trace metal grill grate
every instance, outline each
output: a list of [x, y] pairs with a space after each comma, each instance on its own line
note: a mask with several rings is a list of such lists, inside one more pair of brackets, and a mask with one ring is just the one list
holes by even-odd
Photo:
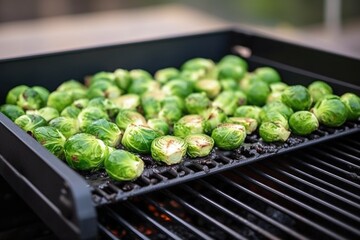
[[104, 238], [117, 239], [195, 239], [199, 238], [206, 239], [306, 239], [310, 238], [319, 239], [360, 239], [360, 143], [354, 139], [359, 139], [360, 134], [356, 134], [346, 138], [342, 138], [276, 157], [257, 163], [208, 177], [142, 196], [132, 198], [128, 201], [109, 206], [99, 207], [99, 227]]

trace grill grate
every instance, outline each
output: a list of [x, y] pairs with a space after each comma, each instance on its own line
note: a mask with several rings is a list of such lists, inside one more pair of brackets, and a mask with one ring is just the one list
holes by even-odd
[[342, 239], [360, 239], [360, 184], [359, 180], [360, 158], [360, 143], [353, 139], [359, 139], [360, 134], [354, 134], [349, 137], [323, 143], [290, 153], [274, 157], [267, 160], [194, 181], [175, 186], [168, 189], [132, 198], [128, 201], [98, 208], [99, 218], [99, 228], [103, 238], [116, 239], [120, 238], [127, 239], [224, 239], [228, 238], [243, 239], [307, 239], [311, 238]]

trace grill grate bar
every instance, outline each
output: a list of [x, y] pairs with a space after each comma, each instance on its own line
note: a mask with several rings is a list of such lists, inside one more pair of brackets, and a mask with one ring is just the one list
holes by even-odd
[[98, 227], [101, 233], [103, 233], [103, 235], [104, 235], [108, 238], [114, 240], [118, 240], [118, 237], [114, 235], [114, 234], [101, 224], [98, 224]]
[[344, 142], [346, 141], [341, 141], [343, 142], [337, 142], [336, 145], [340, 146], [342, 148], [346, 149], [352, 153], [354, 154], [352, 155], [353, 154], [349, 154], [350, 157], [354, 158], [355, 155], [356, 157], [359, 153], [358, 152], [359, 147], [360, 149], [360, 145], [358, 145], [358, 148], [356, 148], [353, 146], [350, 145], [354, 145], [358, 143], [356, 142], [352, 142], [349, 144], [345, 144]]
[[217, 203], [205, 196], [195, 191], [189, 187], [185, 185], [181, 185], [180, 187], [182, 188], [194, 196], [195, 196], [203, 200], [208, 204], [218, 209], [232, 218], [237, 221], [241, 223], [255, 231], [270, 239], [281, 239], [269, 232], [261, 228], [247, 220], [241, 217], [235, 213]]
[[216, 220], [212, 217], [208, 215], [200, 210], [196, 208], [191, 204], [181, 198], [180, 198], [171, 192], [167, 190], [164, 190], [164, 191], [170, 198], [174, 199], [182, 205], [203, 218], [204, 219], [213, 224], [236, 239], [246, 240], [246, 238], [236, 232], [220, 222]]
[[[328, 148], [327, 146], [324, 146], [320, 148], [323, 149], [324, 152], [323, 153], [331, 152], [334, 154], [329, 156], [332, 157], [336, 156], [334, 155], [339, 155], [343, 157], [341, 159], [344, 161], [352, 161], [352, 164], [355, 164], [358, 168], [360, 163], [360, 158], [355, 156], [359, 155], [359, 153], [353, 153], [346, 152], [338, 147], [337, 146], [336, 150], [332, 148]], [[354, 149], [348, 148], [346, 149], [349, 151], [353, 151], [355, 152]], [[346, 160], [344, 159], [345, 157], [346, 159]]]
[[284, 232], [293, 237], [299, 239], [307, 239], [305, 236], [289, 228], [285, 225], [278, 222], [258, 211], [256, 209], [249, 206], [234, 198], [217, 188], [211, 185], [207, 182], [203, 180], [198, 180], [202, 185], [216, 193], [222, 197], [226, 198], [237, 206], [242, 208], [258, 217], [272, 225], [280, 229]]

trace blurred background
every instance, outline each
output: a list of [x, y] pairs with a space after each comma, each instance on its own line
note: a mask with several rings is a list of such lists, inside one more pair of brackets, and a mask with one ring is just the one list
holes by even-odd
[[262, 0], [229, 0], [225, 1], [205, 0], [192, 1], [188, 0], [146, 0], [134, 0], [130, 1], [118, 0], [0, 0], [0, 59], [50, 52], [128, 42], [136, 40], [150, 39], [167, 36], [172, 36], [214, 30], [231, 26], [237, 26], [284, 39], [319, 48], [323, 48], [360, 58], [360, 0], [274, 0], [270, 1]]

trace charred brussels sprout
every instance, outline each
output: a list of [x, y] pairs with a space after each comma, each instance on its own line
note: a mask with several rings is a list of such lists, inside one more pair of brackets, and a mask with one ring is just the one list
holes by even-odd
[[43, 101], [42, 97], [37, 91], [32, 88], [28, 88], [24, 90], [18, 97], [17, 105], [23, 109], [26, 110], [35, 110], [39, 109], [45, 105], [45, 104]]
[[214, 140], [210, 137], [208, 135], [202, 134], [194, 134], [192, 135], [188, 135], [185, 139], [186, 144], [187, 142], [187, 154], [192, 158], [200, 157], [204, 157], [210, 154], [210, 153], [213, 148], [214, 144]]
[[187, 147], [186, 141], [181, 138], [173, 136], [162, 136], [153, 140], [152, 144], [151, 145], [151, 155], [155, 161], [163, 162], [164, 163], [168, 165], [176, 164], [177, 163], [181, 162], [182, 159], [186, 153]]
[[350, 93], [346, 93], [342, 95], [340, 99], [345, 104], [347, 111], [347, 120], [355, 120], [359, 119], [360, 115], [360, 99], [356, 94]]
[[86, 107], [88, 108], [84, 108], [79, 114], [77, 118], [78, 120], [80, 130], [82, 131], [86, 130], [86, 129], [93, 121], [101, 119], [108, 119], [108, 115], [102, 109], [95, 107]]
[[192, 114], [199, 114], [205, 110], [211, 105], [211, 101], [208, 98], [205, 93], [191, 93], [185, 100], [185, 105], [188, 112]]
[[267, 83], [266, 83], [262, 81], [256, 81], [252, 83], [251, 83], [248, 88], [246, 92], [248, 104], [253, 105], [262, 106], [266, 103], [268, 96], [270, 93], [270, 89]]
[[112, 101], [116, 106], [118, 108], [123, 109], [127, 109], [136, 110], [140, 105], [140, 98], [138, 95], [134, 94], [126, 94], [114, 99], [112, 99]]
[[118, 114], [119, 110], [118, 106], [117, 106], [109, 99], [107, 99], [102, 97], [98, 97], [90, 100], [87, 106], [88, 107], [95, 107], [100, 109], [105, 112], [106, 112], [109, 117], [114, 117]]
[[155, 80], [159, 82], [159, 83], [163, 85], [164, 84], [173, 79], [174, 79], [178, 78], [180, 74], [179, 70], [175, 68], [170, 67], [168, 68], [161, 69], [157, 71], [156, 72], [154, 76]]
[[116, 147], [120, 142], [122, 136], [122, 132], [121, 131], [116, 124], [108, 121], [104, 119], [100, 119], [93, 122], [87, 127], [85, 132], [89, 134], [93, 135], [99, 139], [100, 139], [107, 145], [111, 147]]
[[128, 71], [124, 69], [117, 69], [114, 71], [114, 75], [115, 79], [114, 80], [116, 85], [121, 89], [125, 91], [127, 90], [131, 83], [131, 79], [130, 75]]
[[111, 178], [117, 181], [130, 181], [135, 179], [139, 177], [142, 173], [144, 169], [144, 162], [137, 156], [129, 152], [122, 150], [114, 150], [104, 162], [104, 166], [107, 173]]
[[214, 98], [220, 93], [221, 89], [221, 85], [219, 81], [215, 79], [200, 79], [202, 80], [197, 81], [194, 86], [194, 90], [197, 92], [205, 92], [208, 97], [208, 98], [212, 99]]
[[6, 97], [6, 103], [9, 104], [16, 105], [19, 97], [25, 90], [29, 88], [28, 86], [24, 85], [20, 85], [11, 89], [8, 93]]
[[277, 82], [281, 82], [281, 78], [278, 72], [274, 69], [270, 67], [260, 67], [255, 70], [255, 74], [262, 80], [268, 84], [277, 83]]
[[270, 122], [282, 125], [284, 128], [288, 130], [289, 128], [288, 120], [284, 115], [277, 111], [273, 110], [271, 111], [265, 111], [260, 114], [261, 122]]
[[45, 119], [48, 122], [55, 118], [59, 117], [59, 113], [55, 108], [49, 107], [45, 107], [38, 110], [30, 110], [26, 111], [26, 114], [32, 114], [39, 115]]
[[146, 153], [150, 153], [151, 144], [153, 140], [161, 135], [160, 133], [155, 130], [151, 129], [150, 127], [130, 124], [126, 129], [125, 131], [121, 142], [124, 147], [129, 150], [134, 152], [148, 154]]
[[281, 101], [291, 108], [295, 111], [305, 110], [309, 110], [312, 104], [312, 98], [308, 90], [303, 86], [299, 85], [295, 85], [289, 87], [282, 92]]
[[4, 114], [6, 116], [13, 121], [19, 117], [25, 114], [24, 110], [20, 107], [16, 105], [9, 104], [5, 104], [0, 107], [0, 112]]
[[330, 97], [328, 98], [324, 98], [316, 103], [312, 110], [319, 122], [320, 123], [330, 127], [337, 127], [342, 125], [347, 119], [347, 110], [345, 104], [337, 97]]
[[239, 124], [244, 126], [246, 130], [246, 134], [250, 134], [254, 132], [257, 128], [258, 124], [256, 120], [252, 118], [242, 117], [231, 117], [227, 119], [226, 122], [229, 123]]
[[103, 164], [104, 160], [108, 158], [110, 153], [109, 147], [101, 140], [92, 135], [85, 133], [79, 133], [74, 135], [67, 140], [64, 145], [64, 151], [66, 160], [70, 167], [80, 170], [89, 170], [96, 169], [100, 168]]
[[151, 128], [157, 131], [163, 135], [167, 135], [169, 132], [169, 126], [167, 122], [165, 120], [157, 118], [152, 118], [154, 119], [150, 119], [147, 121], [147, 125]]
[[39, 127], [34, 130], [33, 135], [38, 142], [42, 145], [48, 150], [56, 156], [61, 159], [63, 158], [64, 150], [64, 146], [66, 139], [60, 131], [53, 127], [49, 126], [42, 126], [44, 127]]
[[120, 129], [125, 130], [130, 124], [137, 125], [146, 125], [146, 120], [140, 113], [130, 110], [122, 109], [122, 111], [121, 109], [116, 117], [115, 122]]
[[290, 135], [290, 131], [288, 131], [285, 127], [280, 124], [272, 122], [265, 122], [261, 124], [259, 128], [259, 134], [263, 141], [268, 142], [285, 142], [288, 138]]
[[326, 83], [322, 81], [314, 81], [308, 86], [308, 90], [312, 98], [314, 103], [318, 102], [324, 95], [332, 94], [333, 92], [331, 86]]
[[291, 118], [290, 117], [294, 112], [290, 107], [279, 101], [274, 101], [276, 102], [269, 103], [264, 106], [263, 106], [262, 110], [262, 114], [264, 112], [272, 111], [276, 111], [281, 113], [287, 119]]
[[223, 91], [217, 96], [213, 102], [212, 106], [217, 107], [223, 110], [226, 115], [233, 115], [238, 106], [240, 106], [246, 104], [247, 99], [245, 94], [243, 92], [239, 91]]
[[220, 64], [218, 67], [218, 79], [221, 79], [219, 80], [230, 78], [230, 79], [239, 80], [243, 78], [246, 72], [246, 71], [243, 67], [239, 65], [229, 64]]
[[187, 115], [183, 117], [180, 120], [174, 124], [174, 135], [178, 137], [184, 138], [188, 135], [192, 134], [203, 133], [204, 131], [204, 120], [202, 116], [198, 115]]
[[102, 80], [94, 83], [90, 86], [87, 92], [87, 97], [90, 99], [100, 97], [111, 99], [119, 97], [122, 93], [122, 92], [114, 83]]
[[62, 92], [57, 91], [50, 93], [50, 94], [48, 98], [47, 105], [48, 107], [52, 107], [58, 110], [58, 112], [60, 112], [66, 107], [72, 104], [73, 100], [72, 95], [67, 92]]
[[256, 106], [253, 106], [248, 105], [244, 106], [241, 106], [236, 109], [234, 115], [236, 117], [247, 117], [255, 119], [258, 123], [258, 125], [261, 121], [260, 118], [260, 114], [262, 110], [260, 107]]
[[59, 118], [55, 118], [49, 122], [49, 125], [56, 128], [57, 129], [67, 138], [72, 137], [70, 136], [74, 135], [79, 132], [79, 128], [78, 124], [77, 119], [70, 118], [64, 117], [57, 117]]
[[169, 95], [173, 96], [174, 95], [183, 98], [187, 97], [188, 95], [192, 93], [192, 84], [189, 82], [184, 80], [178, 79], [174, 79], [165, 84], [162, 88], [162, 91], [166, 94], [164, 95]]
[[308, 111], [300, 111], [296, 112], [290, 117], [289, 122], [290, 127], [293, 133], [300, 135], [307, 135], [311, 133], [316, 130], [319, 126], [319, 122], [314, 114]]
[[233, 65], [237, 65], [241, 66], [244, 70], [246, 70], [248, 69], [248, 65], [246, 61], [243, 59], [235, 55], [226, 55], [219, 61], [218, 65], [229, 64]]
[[77, 118], [77, 117], [81, 111], [82, 110], [72, 105], [70, 105], [63, 109], [63, 110], [60, 114], [61, 116], [66, 117], [73, 118]]
[[203, 112], [202, 115], [204, 119], [204, 129], [205, 133], [210, 134], [213, 130], [215, 128], [226, 120], [227, 117], [225, 113], [219, 108], [217, 108], [213, 107]]
[[239, 124], [227, 123], [223, 123], [214, 129], [211, 135], [211, 136], [214, 140], [216, 146], [221, 149], [226, 150], [233, 150], [239, 147], [244, 142], [246, 135], [246, 130], [244, 126]]
[[15, 119], [14, 123], [28, 133], [34, 134], [33, 133], [33, 132], [36, 128], [47, 125], [47, 123], [45, 119], [39, 115], [27, 114], [25, 114]]

